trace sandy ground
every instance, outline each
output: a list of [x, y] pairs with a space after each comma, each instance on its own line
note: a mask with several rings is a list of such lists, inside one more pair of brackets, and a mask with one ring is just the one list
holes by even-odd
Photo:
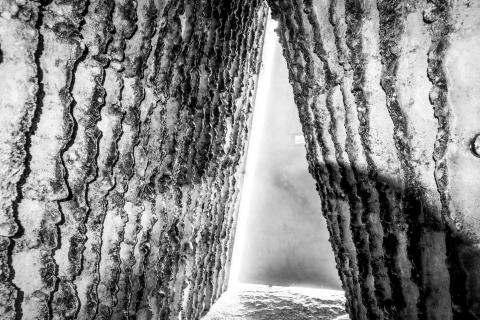
[[322, 320], [348, 320], [349, 318], [344, 311], [345, 299], [343, 291], [320, 289], [312, 289], [296, 287], [283, 287], [247, 284], [242, 284], [235, 288], [226, 292], [212, 308], [210, 312], [202, 320], [268, 320], [272, 319], [285, 320], [307, 320], [311, 319]]

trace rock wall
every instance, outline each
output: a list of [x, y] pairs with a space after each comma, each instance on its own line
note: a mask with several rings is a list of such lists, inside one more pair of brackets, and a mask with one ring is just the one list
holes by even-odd
[[274, 16], [281, 23], [278, 31], [290, 71], [290, 77], [306, 140], [310, 171], [316, 181], [336, 258], [337, 267], [348, 299], [347, 307], [352, 319], [480, 319], [480, 215], [479, 211], [480, 171], [480, 75], [480, 1], [408, 0], [268, 0]]
[[[267, 8], [261, 0], [137, 0], [3, 0], [0, 4], [0, 308], [1, 319], [198, 319], [226, 288], [250, 114], [252, 108]], [[267, 0], [276, 19], [306, 140], [310, 171], [316, 180], [340, 276], [347, 296], [347, 307], [352, 319], [480, 319], [480, 199], [480, 107], [480, 2], [471, 0]]]
[[55, 0], [51, 1], [1, 0], [0, 6], [0, 318], [6, 319], [198, 319], [226, 288], [248, 130], [260, 58], [266, 7], [261, 1], [199, 0]]

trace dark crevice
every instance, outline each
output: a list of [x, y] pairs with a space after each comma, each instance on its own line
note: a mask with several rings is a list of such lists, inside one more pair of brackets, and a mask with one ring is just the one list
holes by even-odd
[[[24, 235], [24, 229], [18, 218], [19, 212], [18, 214], [19, 204], [24, 200], [23, 188], [31, 172], [30, 164], [32, 159], [30, 151], [32, 140], [32, 136], [35, 135], [41, 117], [43, 106], [43, 99], [45, 95], [43, 80], [43, 71], [41, 66], [40, 59], [44, 50], [44, 39], [41, 30], [43, 23], [43, 13], [44, 7], [52, 1], [42, 1], [38, 8], [37, 19], [35, 25], [38, 37], [37, 49], [35, 52], [34, 60], [36, 65], [37, 79], [36, 106], [33, 114], [29, 131], [25, 135], [25, 141], [24, 148], [25, 152], [24, 169], [16, 186], [17, 190], [17, 196], [15, 200], [12, 204], [15, 222], [18, 227], [17, 233], [13, 236], [9, 246], [8, 252], [9, 260], [8, 262], [11, 267], [12, 263], [12, 254], [15, 244], [15, 239], [21, 239]], [[18, 287], [14, 285], [12, 281], [15, 276], [15, 271], [12, 267], [9, 279], [17, 292], [15, 303], [16, 315], [14, 320], [19, 320], [23, 318], [23, 312], [21, 307], [24, 299], [24, 292]]]

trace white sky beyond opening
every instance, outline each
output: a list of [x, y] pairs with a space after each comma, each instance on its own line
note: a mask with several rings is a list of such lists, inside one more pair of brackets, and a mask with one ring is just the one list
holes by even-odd
[[240, 274], [241, 258], [244, 254], [245, 250], [246, 237], [248, 236], [247, 223], [250, 204], [252, 193], [247, 191], [252, 189], [258, 162], [259, 152], [261, 152], [260, 143], [262, 132], [261, 128], [267, 116], [266, 108], [265, 107], [268, 102], [268, 93], [270, 90], [270, 81], [274, 66], [274, 57], [276, 41], [278, 41], [275, 32], [278, 22], [270, 18], [267, 20], [262, 56], [262, 65], [259, 76], [254, 108], [252, 117], [252, 123], [248, 146], [244, 178], [240, 200], [236, 234], [234, 244], [231, 269], [229, 280], [229, 289], [233, 289], [240, 284]]
[[313, 179], [308, 171], [304, 138], [289, 76], [288, 68], [275, 30], [278, 26], [278, 22], [269, 17], [266, 26], [264, 44], [262, 51], [262, 65], [259, 75], [254, 105], [240, 201], [236, 234], [233, 252], [229, 285], [230, 289], [241, 283], [252, 283], [279, 286], [290, 286], [340, 289], [341, 285], [330, 244], [326, 223], [321, 213], [321, 202]]
[[[337, 308], [341, 314], [344, 307], [345, 297], [343, 292], [335, 289], [302, 286], [298, 285], [284, 286], [248, 283], [242, 278], [245, 274], [245, 263], [255, 249], [249, 242], [252, 237], [251, 225], [254, 217], [252, 207], [259, 196], [257, 186], [259, 177], [265, 168], [261, 165], [262, 154], [269, 151], [264, 149], [264, 138], [268, 138], [268, 134], [278, 134], [274, 132], [268, 132], [269, 127], [265, 125], [270, 121], [269, 116], [275, 103], [272, 99], [272, 90], [278, 90], [279, 86], [271, 83], [279, 76], [278, 68], [283, 66], [277, 65], [281, 48], [278, 43], [278, 37], [275, 30], [279, 24], [269, 16], [266, 26], [264, 42], [262, 53], [262, 63], [259, 75], [250, 131], [244, 173], [232, 259], [229, 278], [228, 291], [216, 302], [211, 311], [204, 319], [212, 320], [241, 319], [252, 319], [247, 314], [264, 311], [250, 309], [248, 301], [268, 297], [264, 302], [281, 297], [288, 299], [289, 297], [297, 303], [304, 302], [306, 307], [317, 299], [332, 300], [333, 304], [327, 308]], [[293, 131], [287, 138], [291, 146], [303, 147], [305, 140], [301, 131]], [[290, 97], [286, 103], [295, 110], [293, 97]], [[268, 191], [261, 190], [261, 197], [269, 197]], [[295, 304], [285, 303], [284, 308], [295, 308]], [[332, 317], [332, 319], [349, 319], [344, 314], [339, 317]], [[316, 212], [318, 219], [323, 219], [320, 212]], [[287, 121], [299, 121], [299, 119], [291, 119], [291, 114]], [[331, 268], [334, 269], [334, 263], [333, 256], [331, 256], [332, 264]], [[278, 108], [273, 112], [282, 112], [282, 108]], [[283, 132], [292, 129], [282, 127]], [[320, 201], [317, 194], [315, 192], [315, 200]], [[319, 263], [318, 260], [312, 259], [312, 263]], [[326, 232], [326, 227], [322, 230], [316, 230], [320, 232]], [[317, 308], [328, 307], [317, 304]], [[298, 319], [310, 319], [310, 317], [301, 317]], [[283, 96], [275, 95], [282, 100]], [[319, 255], [326, 255], [325, 251]], [[318, 268], [325, 267], [318, 264]], [[314, 190], [313, 181], [311, 189]], [[301, 214], [297, 219], [302, 219]], [[245, 317], [240, 316], [245, 312]], [[305, 159], [305, 171], [307, 165]]]

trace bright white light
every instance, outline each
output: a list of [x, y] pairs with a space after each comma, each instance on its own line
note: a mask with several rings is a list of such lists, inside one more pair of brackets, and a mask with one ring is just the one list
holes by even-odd
[[262, 126], [264, 126], [266, 117], [266, 105], [268, 101], [268, 92], [270, 92], [271, 80], [273, 71], [277, 37], [275, 30], [278, 24], [275, 20], [269, 18], [267, 22], [266, 27], [262, 57], [262, 67], [259, 74], [257, 90], [252, 118], [252, 126], [249, 139], [248, 150], [245, 169], [245, 173], [240, 202], [236, 234], [235, 238], [230, 277], [229, 278], [229, 290], [239, 284], [241, 259], [245, 254], [245, 245], [247, 233], [247, 223], [250, 210], [251, 190], [253, 190], [253, 183], [257, 167], [259, 152], [261, 152], [259, 141], [262, 139]]
[[305, 138], [303, 134], [299, 135], [295, 135], [294, 138], [294, 144], [298, 145], [299, 144], [304, 145], [305, 143]]

